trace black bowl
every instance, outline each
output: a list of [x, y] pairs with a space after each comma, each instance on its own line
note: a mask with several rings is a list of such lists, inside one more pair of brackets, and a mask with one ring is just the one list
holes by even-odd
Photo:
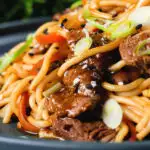
[[[109, 150], [128, 150], [130, 149], [135, 150], [133, 149], [138, 150], [142, 149], [146, 150], [150, 149], [150, 142], [148, 141], [132, 143], [127, 142], [120, 144], [102, 144], [97, 142], [93, 143], [74, 142], [68, 141], [57, 141], [38, 139], [38, 137], [37, 137], [25, 134], [25, 133], [18, 131], [16, 127], [16, 123], [12, 123], [7, 125], [0, 122], [0, 150], [104, 150], [102, 149]], [[16, 44], [20, 42], [21, 41], [23, 41], [28, 33], [32, 32], [42, 24], [47, 21], [51, 19], [49, 18], [39, 18], [41, 19], [36, 19], [25, 21], [18, 21], [9, 23], [1, 24], [0, 27], [0, 54], [2, 54], [6, 52]]]

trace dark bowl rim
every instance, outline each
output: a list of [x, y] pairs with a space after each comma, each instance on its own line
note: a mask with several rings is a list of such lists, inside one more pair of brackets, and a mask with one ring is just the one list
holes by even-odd
[[7, 136], [0, 136], [0, 143], [6, 144], [17, 145], [22, 145], [32, 147], [50, 148], [67, 149], [77, 150], [82, 149], [90, 150], [95, 148], [99, 148], [106, 149], [106, 150], [112, 148], [112, 149], [116, 148], [118, 149], [122, 149], [122, 146], [124, 149], [128, 148], [132, 149], [133, 148], [139, 147], [139, 146], [143, 148], [146, 147], [150, 147], [150, 143], [149, 141], [137, 142], [133, 142], [115, 143], [109, 143], [91, 142], [82, 142], [64, 141], [47, 140], [43, 139], [27, 139], [17, 138], [14, 136], [9, 137]]

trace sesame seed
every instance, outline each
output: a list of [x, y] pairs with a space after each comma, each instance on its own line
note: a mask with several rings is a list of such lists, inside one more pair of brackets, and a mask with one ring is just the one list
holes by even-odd
[[64, 24], [69, 20], [66, 18], [62, 20], [61, 25], [62, 29], [64, 26]]
[[96, 81], [91, 81], [91, 84], [94, 89], [97, 85]]
[[48, 28], [46, 28], [43, 32], [44, 34], [48, 34]]
[[81, 28], [84, 28], [85, 26], [85, 24], [81, 24]]
[[59, 50], [59, 47], [55, 47], [55, 49]]
[[67, 70], [64, 74], [64, 78], [65, 77], [68, 75], [68, 71]]
[[136, 30], [137, 30], [141, 29], [143, 25], [141, 24], [140, 24], [136, 26]]
[[79, 84], [80, 80], [81, 79], [77, 78], [73, 81], [73, 86], [75, 86]]
[[33, 55], [34, 57], [34, 53], [30, 52], [27, 54], [32, 57]]
[[91, 84], [87, 84], [86, 87], [88, 89], [93, 89], [93, 86]]
[[85, 69], [89, 66], [86, 64], [84, 65], [83, 65], [82, 69]]

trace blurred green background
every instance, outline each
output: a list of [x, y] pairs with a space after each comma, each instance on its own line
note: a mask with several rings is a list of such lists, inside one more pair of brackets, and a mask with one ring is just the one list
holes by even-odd
[[0, 22], [5, 22], [15, 20], [26, 19], [34, 17], [47, 16], [49, 16], [57, 12], [61, 12], [62, 11], [67, 7], [69, 7], [71, 3], [72, 3], [77, 0], [0, 0]]

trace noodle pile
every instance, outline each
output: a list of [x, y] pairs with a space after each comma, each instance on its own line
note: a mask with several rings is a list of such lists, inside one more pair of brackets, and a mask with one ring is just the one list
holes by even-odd
[[[113, 40], [107, 44], [103, 46], [96, 47], [88, 49], [80, 55], [71, 57], [67, 59], [63, 56], [63, 64], [59, 67], [57, 67], [51, 71], [50, 69], [52, 66], [53, 61], [52, 60], [57, 53], [59, 53], [58, 46], [61, 50], [68, 51], [61, 48], [63, 39], [59, 38], [58, 42], [52, 42], [49, 44], [42, 43], [38, 43], [37, 37], [42, 34], [43, 36], [43, 31], [48, 31], [48, 33], [57, 32], [65, 38], [67, 38], [67, 31], [60, 27], [60, 21], [53, 21], [45, 24], [40, 27], [34, 34], [32, 43], [25, 49], [24, 53], [20, 55], [11, 63], [5, 68], [1, 71], [0, 80], [0, 84], [1, 88], [0, 93], [0, 116], [5, 124], [10, 123], [14, 115], [18, 118], [18, 122], [17, 127], [25, 130], [29, 132], [37, 133], [41, 134], [41, 129], [50, 127], [53, 122], [53, 115], [49, 114], [48, 110], [45, 107], [45, 100], [46, 98], [43, 93], [47, 93], [50, 88], [57, 84], [57, 88], [61, 88], [60, 82], [65, 72], [71, 67], [78, 64], [84, 60], [99, 53], [103, 53], [112, 51], [119, 47], [120, 44], [124, 38], [120, 38]], [[109, 98], [112, 98], [118, 102], [121, 107], [123, 111], [124, 118], [122, 122], [118, 128], [116, 128], [117, 134], [115, 138], [115, 142], [122, 142], [131, 131], [131, 127], [135, 127], [135, 132], [137, 140], [143, 140], [150, 132], [150, 85], [150, 78], [140, 78], [130, 83], [123, 85], [116, 85], [109, 83], [106, 81], [102, 83], [102, 87], [109, 93]], [[116, 21], [121, 20], [127, 18], [132, 11], [138, 7], [150, 5], [149, 0], [142, 1], [134, 0], [87, 0], [83, 0], [83, 5], [85, 6], [89, 4], [92, 15], [99, 18]], [[126, 66], [125, 60], [121, 60], [108, 68], [111, 72], [115, 72], [121, 69]], [[20, 49], [26, 42], [22, 42], [10, 50], [7, 54], [12, 54]], [[34, 47], [34, 50], [41, 48], [43, 45], [44, 49], [46, 46], [46, 52], [42, 53], [37, 53], [33, 54], [30, 49]], [[81, 17], [82, 9], [78, 9], [77, 16]], [[28, 115], [26, 114], [27, 108], [30, 108], [30, 114]], [[98, 11], [99, 8], [102, 11]], [[23, 99], [29, 99], [26, 101]], [[67, 43], [64, 47], [66, 48]], [[74, 23], [77, 25], [75, 21]]]

